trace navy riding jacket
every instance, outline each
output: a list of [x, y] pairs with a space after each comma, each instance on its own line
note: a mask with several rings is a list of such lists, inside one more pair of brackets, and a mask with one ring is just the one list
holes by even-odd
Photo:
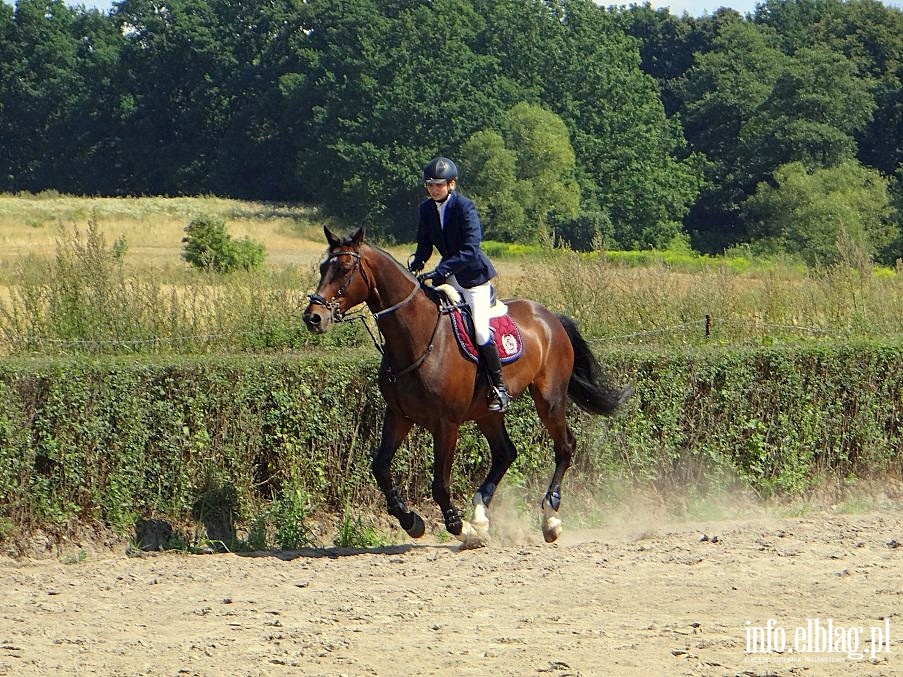
[[482, 230], [477, 211], [472, 201], [456, 192], [451, 192], [445, 211], [445, 228], [441, 226], [435, 201], [428, 199], [421, 203], [419, 211], [420, 215], [417, 240], [418, 244], [414, 256], [416, 262], [423, 264], [431, 257], [434, 245], [443, 257], [435, 270], [446, 277], [454, 274], [461, 287], [470, 288], [487, 282], [498, 274], [481, 248]]

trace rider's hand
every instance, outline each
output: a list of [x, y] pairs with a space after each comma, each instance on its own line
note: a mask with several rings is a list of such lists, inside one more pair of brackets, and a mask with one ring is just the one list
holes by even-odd
[[408, 264], [408, 268], [410, 272], [416, 275], [421, 272], [424, 266], [424, 262], [419, 260], [413, 257]]
[[434, 287], [445, 283], [447, 277], [446, 275], [435, 270], [419, 275], [418, 278], [422, 281], [431, 280]]

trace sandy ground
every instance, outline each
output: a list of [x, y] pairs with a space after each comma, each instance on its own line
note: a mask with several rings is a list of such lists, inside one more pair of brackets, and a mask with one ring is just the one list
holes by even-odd
[[209, 675], [676, 675], [903, 675], [903, 512], [890, 510], [853, 515], [825, 513], [779, 519], [760, 516], [743, 520], [666, 525], [565, 531], [558, 543], [546, 546], [532, 529], [509, 529], [485, 549], [466, 551], [428, 535], [423, 541], [370, 550], [314, 549], [296, 552], [196, 555], [168, 552], [131, 557], [113, 551], [25, 560], [0, 559], [0, 674]]

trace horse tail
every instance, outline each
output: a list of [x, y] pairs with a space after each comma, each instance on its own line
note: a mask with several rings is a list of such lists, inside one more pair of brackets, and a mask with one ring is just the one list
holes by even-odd
[[566, 316], [559, 314], [557, 315], [569, 338], [574, 350], [574, 365], [568, 388], [569, 397], [582, 409], [593, 414], [609, 415], [615, 412], [634, 392], [633, 386], [618, 387], [612, 384], [581, 335], [574, 320]]

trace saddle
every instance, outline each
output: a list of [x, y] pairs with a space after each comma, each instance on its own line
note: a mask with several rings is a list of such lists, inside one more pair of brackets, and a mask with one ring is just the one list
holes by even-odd
[[[472, 362], [479, 364], [480, 358], [475, 338], [474, 327], [470, 309], [453, 286], [445, 284], [436, 288], [440, 293], [440, 311], [449, 316], [455, 337], [463, 355]], [[515, 361], [523, 355], [523, 341], [517, 325], [508, 313], [507, 305], [493, 297], [493, 301], [490, 311], [490, 328], [501, 362], [507, 364]]]

